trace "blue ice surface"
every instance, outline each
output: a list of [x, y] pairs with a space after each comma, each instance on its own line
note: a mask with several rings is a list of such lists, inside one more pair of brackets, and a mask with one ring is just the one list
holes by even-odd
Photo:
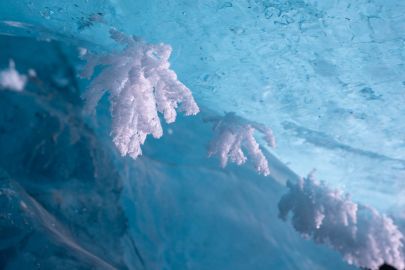
[[[196, 100], [206, 114], [236, 113], [242, 117], [265, 124], [273, 129], [278, 145], [271, 153], [298, 175], [303, 176], [315, 168], [317, 177], [350, 193], [355, 201], [370, 205], [401, 219], [405, 209], [405, 2], [399, 0], [319, 1], [309, 0], [179, 1], [165, 0], [17, 1], [2, 0], [0, 4], [0, 65], [5, 68], [11, 56], [22, 69], [35, 68], [38, 73], [54, 83], [34, 95], [1, 92], [0, 166], [7, 172], [5, 188], [18, 191], [16, 196], [29, 202], [26, 192], [35, 200], [28, 207], [35, 213], [44, 213], [35, 201], [44, 206], [49, 214], [24, 216], [11, 198], [2, 210], [15, 213], [21, 225], [5, 224], [1, 242], [1, 260], [8, 269], [31, 269], [35, 266], [44, 269], [80, 269], [92, 266], [141, 269], [350, 269], [335, 252], [301, 238], [291, 227], [277, 218], [277, 202], [286, 189], [279, 183], [257, 175], [249, 168], [230, 166], [224, 170], [219, 168], [216, 160], [206, 160], [206, 150], [211, 134], [210, 127], [202, 121], [203, 114], [193, 119], [181, 118], [174, 124], [165, 128], [174, 131], [157, 141], [148, 138], [143, 157], [135, 161], [118, 157], [110, 143], [108, 103], [105, 99], [96, 120], [82, 120], [79, 94], [68, 88], [81, 64], [72, 48], [81, 47], [102, 51], [115, 49], [107, 33], [110, 26], [153, 43], [164, 42], [174, 47], [171, 62], [180, 79], [191, 89]], [[59, 77], [70, 79], [68, 85], [61, 85]], [[83, 90], [86, 82], [78, 81], [76, 87]], [[281, 174], [294, 174], [283, 166]], [[51, 216], [61, 221], [55, 225]]]

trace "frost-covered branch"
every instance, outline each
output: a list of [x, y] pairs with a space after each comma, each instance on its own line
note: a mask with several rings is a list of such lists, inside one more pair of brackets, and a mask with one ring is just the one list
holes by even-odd
[[328, 245], [340, 252], [348, 263], [361, 267], [376, 269], [385, 262], [390, 264], [400, 269], [404, 268], [405, 258], [402, 250], [403, 246], [403, 236], [394, 223], [392, 219], [379, 213], [374, 209], [352, 202], [348, 196], [340, 191], [330, 189], [323, 183], [316, 180], [310, 175], [306, 178], [300, 180], [297, 184], [288, 183], [289, 192], [283, 196], [279, 203], [280, 216], [283, 220], [287, 219], [289, 212], [292, 212], [292, 223], [295, 229], [305, 237], [311, 238], [316, 242]]
[[155, 45], [147, 44], [134, 37], [127, 36], [115, 30], [110, 30], [111, 38], [125, 46], [124, 51], [105, 55], [86, 54], [84, 57], [87, 63], [81, 75], [90, 79], [93, 75], [95, 67], [103, 66], [102, 72], [93, 79], [84, 95], [87, 111], [93, 111], [104, 94], [108, 90], [110, 94], [112, 118], [112, 130], [111, 134], [114, 142], [122, 156], [128, 155], [135, 158], [142, 154], [141, 147], [149, 133], [156, 138], [162, 137], [163, 132], [158, 113], [162, 113], [167, 123], [175, 122], [177, 109], [188, 115], [194, 115], [198, 113], [199, 109], [189, 89], [177, 79], [176, 73], [170, 69], [170, 64], [168, 60], [172, 51], [169, 45], [161, 44]]
[[6, 89], [19, 92], [23, 91], [27, 82], [27, 76], [19, 73], [15, 68], [15, 64], [13, 60], [9, 60], [9, 67], [6, 69], [0, 71], [0, 89]]
[[229, 160], [239, 165], [245, 163], [247, 159], [245, 155], [244, 150], [248, 152], [249, 157], [251, 158], [257, 171], [265, 175], [269, 175], [270, 173], [268, 162], [254, 137], [254, 131], [256, 130], [264, 135], [264, 139], [270, 147], [275, 147], [275, 139], [271, 130], [263, 125], [253, 122], [248, 121], [235, 115], [235, 113], [228, 113], [222, 118], [213, 118], [207, 119], [205, 121], [214, 122], [214, 136], [209, 147], [209, 156], [218, 155], [220, 159], [221, 166], [225, 167]]

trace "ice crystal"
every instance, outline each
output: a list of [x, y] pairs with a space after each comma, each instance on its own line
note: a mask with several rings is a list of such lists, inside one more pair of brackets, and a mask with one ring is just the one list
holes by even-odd
[[254, 137], [254, 131], [256, 130], [264, 135], [264, 139], [270, 147], [275, 147], [275, 139], [271, 130], [263, 125], [254, 122], [248, 121], [238, 116], [234, 113], [228, 113], [222, 118], [207, 118], [206, 120], [210, 122], [214, 122], [214, 136], [209, 147], [209, 156], [218, 155], [219, 157], [221, 166], [224, 167], [227, 165], [229, 160], [239, 165], [245, 163], [247, 159], [244, 152], [246, 150], [253, 162], [256, 170], [263, 175], [269, 175], [270, 173], [268, 162]]
[[311, 174], [308, 178], [302, 179], [297, 184], [288, 183], [289, 192], [283, 196], [279, 204], [280, 216], [285, 221], [290, 211], [292, 215], [292, 223], [295, 229], [305, 237], [312, 238], [315, 242], [329, 245], [340, 252], [348, 263], [361, 267], [376, 269], [385, 262], [390, 264], [400, 269], [404, 269], [403, 240], [403, 236], [391, 218], [379, 213], [374, 209], [352, 202], [349, 197], [338, 190], [331, 190], [324, 183], [317, 181]]
[[112, 118], [112, 137], [115, 144], [122, 156], [128, 155], [135, 159], [142, 154], [141, 145], [145, 142], [147, 135], [152, 134], [153, 137], [158, 138], [162, 136], [163, 132], [158, 113], [162, 113], [166, 122], [171, 123], [176, 120], [176, 108], [188, 115], [195, 115], [200, 111], [193, 98], [190, 90], [178, 80], [176, 73], [170, 69], [169, 58], [173, 49], [168, 45], [164, 44], [153, 45], [146, 43], [134, 37], [127, 36], [115, 30], [110, 30], [111, 38], [126, 47], [122, 51], [105, 55], [86, 54], [84, 58], [88, 61], [81, 75], [87, 78], [93, 77], [95, 66], [103, 66], [102, 72], [93, 79], [84, 95], [87, 111], [93, 111], [103, 95], [108, 90], [110, 95]]
[[26, 75], [21, 74], [16, 70], [14, 61], [10, 59], [8, 69], [2, 70], [0, 72], [0, 89], [6, 89], [14, 91], [20, 92], [24, 89], [28, 79]]

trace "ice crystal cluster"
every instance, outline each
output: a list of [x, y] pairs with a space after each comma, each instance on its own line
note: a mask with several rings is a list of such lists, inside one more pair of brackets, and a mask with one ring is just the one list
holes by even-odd
[[103, 66], [102, 71], [93, 79], [84, 95], [87, 111], [93, 111], [101, 98], [108, 90], [110, 94], [112, 121], [112, 133], [113, 141], [122, 156], [128, 155], [135, 159], [142, 154], [141, 145], [145, 142], [147, 135], [151, 134], [155, 138], [160, 138], [163, 132], [158, 113], [162, 113], [166, 122], [171, 124], [176, 118], [176, 109], [188, 115], [194, 115], [199, 112], [199, 108], [194, 100], [190, 90], [178, 80], [176, 73], [170, 69], [169, 57], [172, 51], [171, 47], [165, 44], [151, 45], [136, 38], [127, 36], [113, 29], [110, 33], [112, 39], [125, 46], [122, 52], [113, 53], [105, 55], [87, 54], [83, 57], [88, 61], [81, 75], [89, 79], [93, 76], [95, 67]]
[[305, 237], [312, 238], [315, 242], [329, 245], [341, 253], [348, 263], [361, 267], [376, 269], [385, 262], [390, 264], [400, 269], [404, 268], [405, 258], [403, 252], [403, 236], [391, 218], [379, 213], [374, 209], [352, 202], [349, 197], [338, 190], [332, 190], [323, 183], [316, 180], [312, 174], [306, 178], [302, 179], [296, 184], [288, 183], [289, 192], [283, 196], [279, 203], [280, 217], [286, 220], [290, 211], [292, 215], [292, 223], [295, 229]]
[[214, 136], [209, 147], [209, 156], [218, 155], [219, 157], [221, 166], [225, 167], [229, 161], [240, 165], [246, 162], [247, 158], [243, 150], [247, 151], [257, 171], [265, 176], [271, 174], [267, 160], [254, 136], [254, 131], [256, 130], [264, 135], [263, 138], [270, 147], [275, 147], [275, 139], [271, 130], [263, 125], [254, 122], [248, 121], [231, 112], [226, 114], [223, 118], [207, 118], [206, 121], [210, 122], [214, 122]]
[[0, 89], [5, 89], [19, 92], [23, 90], [26, 84], [28, 79], [26, 75], [21, 74], [16, 70], [14, 61], [10, 59], [9, 63], [9, 67], [6, 69], [0, 71]]

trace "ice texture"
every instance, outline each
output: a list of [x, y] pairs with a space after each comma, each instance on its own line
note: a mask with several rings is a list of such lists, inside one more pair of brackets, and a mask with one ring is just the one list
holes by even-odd
[[0, 250], [0, 269], [125, 269], [129, 267], [124, 262], [126, 239], [126, 218], [123, 210], [119, 203], [122, 184], [109, 149], [97, 136], [95, 131], [82, 118], [82, 106], [76, 73], [72, 69], [72, 62], [76, 52], [75, 48], [70, 48], [59, 42], [39, 42], [32, 39], [0, 36], [0, 45], [5, 58], [12, 57], [19, 67], [36, 69], [37, 76], [31, 79], [22, 92], [0, 91]]
[[[405, 2], [400, 0], [197, 0], [124, 0], [16, 1], [0, 1], [0, 70], [14, 70], [28, 79], [23, 91], [0, 91], [0, 217], [0, 268], [9, 269], [253, 269], [357, 269], [346, 262], [375, 268], [384, 261], [403, 268], [403, 235], [405, 231], [405, 94]], [[118, 156], [109, 132], [120, 132], [110, 110], [121, 111], [112, 87], [106, 96], [87, 94], [102, 73], [120, 79], [110, 65], [96, 67], [93, 80], [80, 80], [77, 76], [86, 64], [79, 56], [122, 56], [126, 50], [138, 51], [127, 44], [119, 44], [107, 34], [112, 27], [125, 34], [124, 41], [139, 36], [144, 50], [153, 46], [170, 48], [170, 68], [191, 92], [201, 111], [196, 117], [176, 116], [176, 123], [166, 125], [174, 116], [172, 104], [161, 119], [147, 118], [167, 132], [158, 140], [141, 138], [143, 156], [133, 160]], [[225, 168], [219, 167], [217, 159], [207, 159], [207, 152], [220, 153], [239, 164], [244, 160], [239, 147], [234, 148], [236, 156], [230, 158], [225, 144], [210, 143], [224, 134], [203, 119], [208, 118], [222, 119], [224, 113], [233, 113], [245, 121], [271, 128], [277, 140], [277, 150], [269, 149], [264, 138], [247, 133], [260, 164], [267, 163], [270, 175], [258, 175], [250, 165], [254, 158], [241, 167], [229, 162]], [[83, 95], [98, 101], [94, 116], [84, 115]], [[324, 183], [305, 179], [310, 191], [303, 188], [301, 177], [315, 168], [317, 177]], [[293, 216], [290, 223], [278, 219], [280, 198], [284, 203], [282, 217]], [[121, 154], [128, 150], [126, 137], [122, 144]], [[302, 210], [300, 197], [311, 206]], [[7, 66], [10, 58], [16, 63], [16, 69]], [[130, 152], [137, 157], [140, 148], [133, 148]], [[345, 239], [357, 245], [338, 242]]]
[[278, 140], [277, 156], [301, 176], [316, 168], [318, 176], [334, 186], [349, 191], [354, 198], [382, 210], [404, 212], [405, 146], [404, 142], [405, 66], [404, 43], [405, 21], [404, 16], [405, 2], [397, 0], [382, 1], [378, 0], [342, 1], [289, 0], [285, 1], [270, 0], [206, 1], [162, 1], [156, 0], [135, 2], [129, 0], [120, 2], [115, 8], [124, 29], [153, 41], [164, 41], [173, 47], [172, 65], [201, 106], [206, 106], [218, 112], [236, 112], [239, 116], [270, 126]]

